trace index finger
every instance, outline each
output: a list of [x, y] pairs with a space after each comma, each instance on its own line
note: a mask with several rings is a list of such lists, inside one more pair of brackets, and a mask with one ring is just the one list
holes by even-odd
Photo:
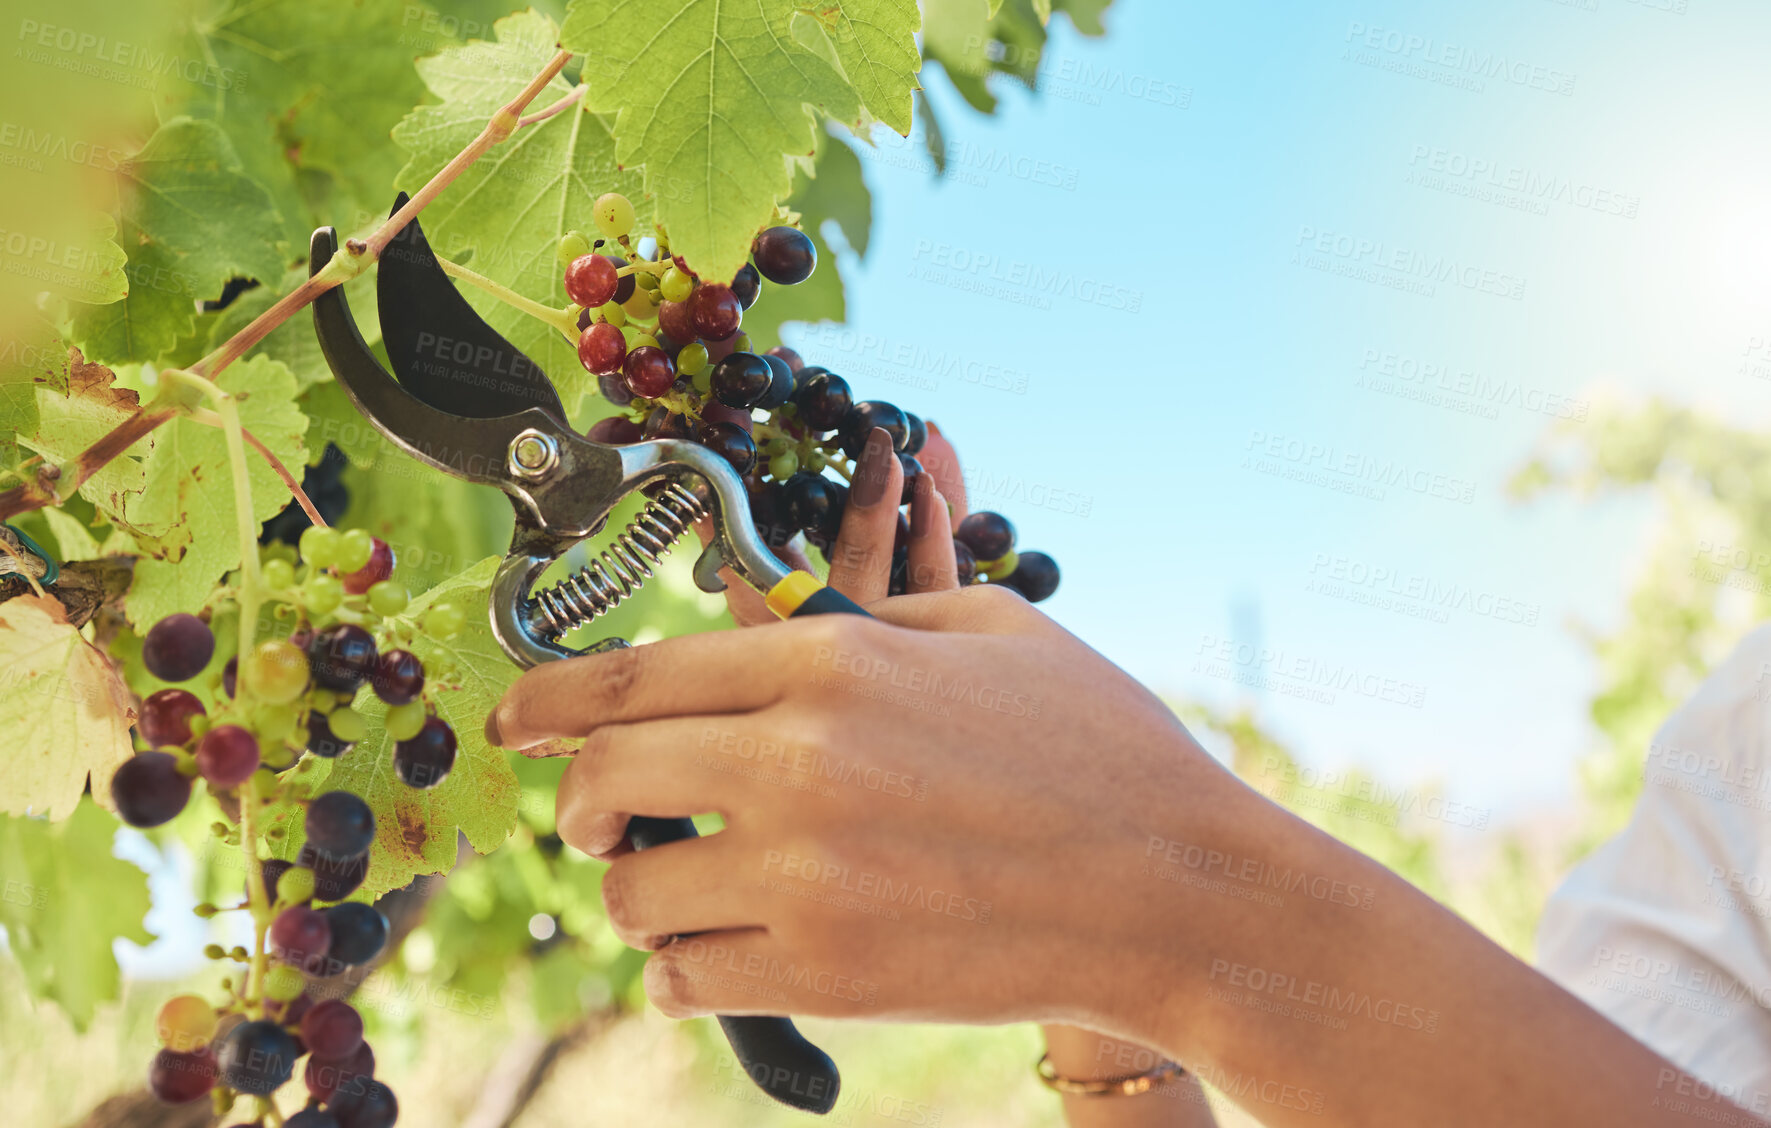
[[528, 670], [512, 684], [486, 721], [486, 739], [495, 746], [521, 750], [555, 737], [583, 738], [599, 725], [682, 715], [746, 712], [770, 705], [781, 696], [785, 649], [791, 640], [774, 630], [716, 631], [670, 638], [640, 646], [550, 662]]

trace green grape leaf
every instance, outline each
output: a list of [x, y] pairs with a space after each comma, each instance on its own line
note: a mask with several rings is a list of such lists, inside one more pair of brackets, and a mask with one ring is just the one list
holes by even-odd
[[988, 115], [995, 112], [996, 99], [985, 82], [993, 68], [985, 49], [991, 40], [990, 25], [1002, 1], [992, 0], [987, 8], [985, 0], [941, 0], [930, 4], [923, 16], [923, 50], [927, 58], [940, 64], [956, 88], [973, 108]]
[[1048, 25], [1052, 14], [1052, 0], [1032, 0], [1033, 9], [1042, 26]]
[[8, 948], [20, 964], [32, 995], [56, 1000], [78, 1030], [87, 1029], [99, 1004], [118, 998], [121, 981], [111, 942], [118, 938], [145, 944], [153, 938], [142, 922], [151, 905], [146, 873], [111, 854], [117, 823], [91, 802], [84, 802], [64, 822], [52, 823], [36, 818], [0, 816], [0, 923], [6, 927]]
[[[374, 811], [377, 828], [367, 878], [351, 899], [368, 900], [409, 883], [416, 875], [446, 872], [456, 864], [458, 830], [475, 850], [485, 854], [502, 844], [516, 824], [520, 787], [503, 750], [488, 745], [482, 729], [488, 714], [520, 672], [493, 639], [486, 609], [488, 587], [503, 557], [493, 555], [412, 600], [408, 614], [419, 614], [435, 603], [446, 599], [467, 611], [465, 628], [451, 640], [430, 639], [426, 658], [427, 674], [438, 658], [454, 667], [453, 680], [435, 696], [437, 715], [452, 725], [459, 742], [454, 768], [441, 784], [425, 791], [407, 787], [393, 771], [393, 745], [381, 723], [386, 707], [366, 688], [355, 706], [369, 718], [371, 735], [342, 757], [321, 763], [325, 775], [316, 774], [315, 794], [340, 788], [361, 795]], [[298, 819], [289, 818], [283, 856], [295, 858], [305, 835]]]
[[103, 305], [121, 300], [130, 287], [124, 271], [127, 256], [117, 241], [116, 220], [102, 212], [88, 216], [52, 214], [32, 217], [30, 236], [14, 231], [0, 245], [0, 272], [29, 280], [33, 290], [42, 290], [77, 302]]
[[123, 194], [121, 213], [122, 242], [128, 254], [128, 294], [110, 305], [79, 305], [72, 321], [71, 336], [89, 358], [104, 363], [147, 361], [159, 357], [195, 329], [195, 300], [217, 296], [228, 279], [236, 275], [277, 278], [283, 271], [278, 245], [282, 222], [267, 193], [245, 173], [224, 132], [212, 123], [182, 118], [165, 123], [118, 172]]
[[[313, 228], [326, 223], [353, 229], [372, 214], [384, 215], [393, 195], [391, 185], [401, 157], [387, 142], [389, 130], [424, 94], [411, 61], [455, 43], [455, 23], [439, 21], [432, 7], [418, 2], [340, 3], [309, 0], [231, 0], [218, 14], [195, 23], [186, 50], [210, 66], [169, 77], [162, 87], [162, 117], [182, 114], [214, 120], [228, 135], [247, 173], [268, 190], [283, 222], [281, 236], [299, 256]], [[281, 270], [253, 275], [269, 284]]]
[[987, 0], [988, 8], [988, 15], [993, 18], [1002, 6], [1003, 0]]
[[844, 321], [846, 315], [843, 280], [823, 229], [833, 223], [858, 257], [866, 257], [871, 227], [871, 199], [856, 152], [840, 138], [821, 133], [812, 176], [802, 169], [796, 174], [794, 192], [785, 205], [800, 214], [800, 226], [813, 239], [820, 265], [806, 281], [791, 287], [769, 287], [767, 297], [745, 313], [744, 329], [756, 343], [779, 339], [780, 326], [786, 322]]
[[[87, 363], [77, 350], [69, 350], [63, 363], [42, 370], [34, 386], [37, 423], [33, 432], [19, 435], [19, 443], [55, 465], [69, 462], [140, 409], [136, 392], [114, 385], [114, 374], [103, 365]], [[113, 516], [121, 515], [130, 499], [140, 494], [146, 483], [138, 456], [151, 448], [151, 435], [92, 474], [79, 488], [79, 494]]]
[[922, 61], [914, 38], [921, 26], [921, 15], [914, 0], [851, 0], [830, 9], [826, 30], [843, 69], [868, 112], [903, 136], [910, 134], [913, 92], [920, 88], [916, 76]]
[[[533, 300], [560, 309], [568, 304], [555, 251], [561, 236], [571, 229], [594, 231], [591, 208], [600, 194], [614, 190], [641, 201], [641, 178], [618, 167], [609, 118], [574, 107], [524, 127], [469, 168], [423, 213], [424, 232], [440, 255], [457, 258], [471, 248], [473, 269]], [[529, 10], [496, 23], [498, 41], [451, 48], [419, 63], [419, 74], [441, 104], [416, 107], [393, 131], [394, 141], [410, 155], [396, 182], [411, 191], [419, 187], [478, 135], [494, 112], [516, 95], [554, 54], [558, 28], [544, 16]], [[566, 404], [595, 387], [578, 362], [574, 344], [552, 327], [464, 283], [458, 286], [492, 326], [554, 379]], [[532, 108], [543, 107], [570, 93], [571, 85], [557, 78], [540, 92]]]
[[1104, 35], [1106, 30], [1102, 18], [1104, 11], [1113, 4], [1113, 0], [1053, 0], [1052, 5], [1053, 9], [1067, 14], [1080, 34], [1091, 37], [1098, 37]]
[[562, 30], [561, 44], [583, 54], [587, 104], [600, 111], [615, 111], [616, 158], [622, 166], [645, 165], [645, 182], [674, 251], [706, 278], [729, 279], [746, 263], [751, 239], [792, 187], [787, 158], [809, 156], [815, 144], [812, 106], [852, 124], [861, 112], [854, 89], [815, 52], [798, 43], [790, 28], [796, 9], [791, 0], [693, 0], [665, 5], [651, 0], [573, 0]]
[[72, 627], [61, 604], [53, 598], [22, 595], [0, 603], [0, 731], [7, 733], [7, 752], [0, 760], [0, 811], [12, 814], [40, 814], [59, 821], [73, 813], [90, 776], [93, 794], [101, 804], [110, 807], [109, 781], [118, 764], [133, 755], [129, 730], [136, 716], [130, 694], [113, 662]]
[[[143, 629], [170, 613], [199, 611], [223, 575], [241, 564], [232, 475], [225, 436], [221, 429], [178, 416], [165, 424], [154, 434], [152, 449], [144, 464], [145, 490], [126, 506], [123, 520], [135, 533], [146, 556], [137, 562], [125, 607], [130, 622]], [[230, 364], [215, 383], [236, 396], [241, 424], [294, 472], [305, 462], [304, 438], [308, 422], [295, 403], [295, 379], [286, 366], [264, 356]], [[255, 523], [270, 518], [291, 500], [292, 494], [263, 457], [249, 446], [246, 455]]]

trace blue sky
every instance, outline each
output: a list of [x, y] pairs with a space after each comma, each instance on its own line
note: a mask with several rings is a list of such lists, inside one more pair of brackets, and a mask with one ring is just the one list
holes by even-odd
[[1064, 589], [1046, 606], [1059, 620], [1158, 691], [1227, 704], [1250, 697], [1237, 674], [1267, 681], [1261, 711], [1311, 764], [1365, 763], [1395, 782], [1438, 779], [1453, 798], [1503, 815], [1574, 794], [1573, 762], [1594, 740], [1585, 712], [1596, 670], [1569, 623], [1615, 624], [1653, 520], [1646, 499], [1507, 501], [1502, 484], [1555, 419], [1589, 412], [1600, 395], [1664, 394], [1752, 422], [1768, 413], [1771, 327], [1771, 152], [1764, 115], [1771, 84], [1757, 51], [1771, 13], [1742, 1], [1510, 0], [1478, 6], [1386, 2], [1204, 5], [1117, 0], [1097, 41], [1056, 20], [1039, 98], [1003, 81], [994, 119], [970, 112], [938, 74], [927, 81], [955, 160], [945, 181], [929, 177], [919, 142], [886, 141], [865, 159], [876, 221], [867, 262], [845, 261], [850, 324], [791, 334], [809, 358], [939, 421], [958, 445], [979, 503], [1010, 515], [1025, 546], [1049, 549], [1064, 568]]

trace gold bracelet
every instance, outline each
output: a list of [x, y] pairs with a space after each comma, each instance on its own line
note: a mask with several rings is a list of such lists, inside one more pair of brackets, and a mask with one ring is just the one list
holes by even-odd
[[1036, 1065], [1036, 1073], [1046, 1086], [1062, 1094], [1094, 1097], [1107, 1096], [1134, 1096], [1144, 1094], [1157, 1087], [1186, 1075], [1186, 1070], [1176, 1062], [1164, 1060], [1148, 1071], [1117, 1078], [1085, 1080], [1062, 1077], [1051, 1064], [1048, 1053], [1042, 1055]]

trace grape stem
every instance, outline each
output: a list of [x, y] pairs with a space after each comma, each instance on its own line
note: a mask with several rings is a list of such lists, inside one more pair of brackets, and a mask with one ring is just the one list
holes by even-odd
[[583, 84], [579, 84], [569, 93], [544, 109], [521, 118], [518, 122], [518, 127], [534, 124], [557, 114], [579, 101], [585, 94], [587, 87]]
[[517, 309], [546, 323], [561, 332], [567, 339], [575, 344], [578, 338], [575, 317], [563, 310], [555, 309], [533, 301], [510, 289], [465, 267], [439, 256], [438, 260], [447, 274], [467, 282]]
[[34, 575], [30, 571], [26, 557], [12, 546], [5, 538], [0, 537], [0, 550], [17, 562], [19, 566], [19, 573], [24, 577], [35, 594], [39, 598], [45, 598], [45, 592]]
[[852, 477], [851, 470], [840, 460], [832, 460], [827, 463], [827, 468], [834, 470], [846, 482], [852, 482]]
[[[523, 121], [520, 115], [570, 60], [572, 52], [559, 50], [517, 96], [491, 116], [484, 130], [366, 240], [348, 240], [331, 262], [189, 369], [192, 374], [211, 379], [322, 293], [361, 273], [416, 215], [492, 146], [508, 138]], [[0, 493], [0, 521], [61, 501], [104, 466], [179, 412], [175, 407], [153, 410], [139, 410], [80, 454], [74, 464], [74, 481], [62, 483], [56, 467], [42, 467], [34, 480]], [[58, 495], [57, 485], [67, 492]]]
[[[283, 481], [312, 523], [320, 528], [329, 527], [299, 483], [281, 460], [271, 452], [249, 429], [241, 426], [242, 438], [260, 454]], [[224, 428], [225, 424], [217, 414], [206, 409], [194, 408], [187, 413], [192, 420], [207, 425]]]

